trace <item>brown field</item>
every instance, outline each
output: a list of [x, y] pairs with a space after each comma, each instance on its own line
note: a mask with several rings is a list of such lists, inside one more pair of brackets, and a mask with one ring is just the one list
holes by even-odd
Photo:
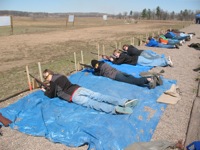
[[[39, 76], [37, 63], [41, 61], [42, 69], [49, 68], [60, 73], [67, 74], [74, 70], [74, 64], [70, 61], [74, 61], [74, 53], [76, 53], [77, 59], [80, 63], [81, 58], [80, 53], [83, 52], [84, 60], [85, 63], [89, 63], [91, 59], [98, 57], [91, 54], [90, 51], [97, 52], [97, 46], [99, 43], [99, 48], [102, 53], [104, 48], [106, 54], [110, 55], [114, 48], [121, 48], [121, 45], [132, 43], [134, 38], [134, 44], [138, 46], [138, 42], [137, 38], [145, 39], [146, 35], [156, 35], [169, 28], [183, 29], [187, 32], [192, 32], [190, 26], [194, 27], [195, 32], [199, 29], [195, 25], [191, 25], [191, 22], [169, 21], [144, 21], [140, 20], [134, 21], [117, 20], [111, 19], [106, 22], [108, 23], [103, 22], [101, 18], [77, 18], [75, 21], [75, 25], [70, 24], [66, 27], [66, 18], [26, 18], [17, 17], [13, 19], [14, 29], [14, 34], [10, 36], [10, 29], [7, 27], [0, 27], [0, 64], [0, 86], [2, 87], [0, 90], [0, 99], [3, 99], [10, 95], [28, 88], [27, 79], [25, 71], [25, 66], [28, 65], [30, 73], [31, 73], [37, 77]], [[157, 53], [171, 55], [177, 64], [179, 68], [166, 68], [166, 77], [177, 80], [183, 90], [186, 94], [186, 98], [190, 99], [189, 107], [191, 108], [191, 102], [194, 96], [194, 92], [196, 89], [194, 79], [195, 74], [192, 73], [190, 79], [185, 79], [185, 75], [181, 63], [184, 63], [186, 68], [185, 70], [189, 72], [191, 66], [195, 67], [197, 64], [198, 52], [190, 53], [188, 54], [188, 58], [183, 59], [184, 55], [182, 52], [180, 53], [176, 50], [168, 50], [153, 48]], [[180, 113], [186, 110], [176, 113], [179, 114], [179, 120], [174, 113], [179, 110], [176, 106], [169, 106], [167, 111], [163, 117], [172, 120], [174, 124], [172, 133], [167, 130], [169, 126], [169, 122], [165, 120], [159, 124], [158, 129], [153, 138], [156, 139], [164, 139], [174, 141], [181, 138], [184, 139], [188, 121], [189, 113], [185, 113], [185, 117]], [[13, 145], [16, 145], [17, 139], [22, 141], [27, 138], [27, 142], [29, 149], [35, 149], [30, 146], [36, 145], [38, 149], [44, 149], [44, 147], [35, 144], [34, 141], [39, 143], [43, 141], [44, 145], [54, 148], [66, 149], [66, 147], [62, 145], [55, 145], [46, 140], [31, 137], [5, 129], [9, 135], [5, 136], [5, 140], [15, 133], [21, 138], [13, 137]], [[17, 97], [0, 104], [3, 108], [20, 97]], [[24, 149], [28, 146], [25, 144], [17, 145], [17, 149]], [[191, 85], [189, 89], [183, 87], [186, 83]], [[178, 123], [182, 121], [182, 127], [178, 128]], [[141, 49], [147, 49], [144, 45], [138, 48]], [[187, 46], [185, 45], [184, 53], [187, 53]], [[184, 61], [193, 61], [185, 65]], [[186, 106], [182, 104], [181, 106], [186, 109]], [[5, 145], [0, 145], [5, 149]], [[161, 68], [155, 68], [158, 70]]]
[[[75, 18], [75, 24], [69, 23], [66, 28], [66, 18], [38, 18], [14, 17], [13, 22], [14, 30], [13, 35], [10, 35], [10, 27], [1, 27], [0, 30], [1, 43], [0, 52], [0, 86], [6, 87], [0, 90], [1, 95], [0, 100], [19, 91], [27, 88], [27, 82], [26, 75], [24, 72], [26, 64], [28, 65], [31, 73], [38, 77], [37, 68], [37, 63], [41, 62], [43, 68], [47, 67], [62, 73], [67, 74], [74, 69], [74, 64], [72, 64], [70, 60], [74, 60], [74, 52], [77, 52], [77, 61], [80, 61], [80, 51], [83, 51], [85, 63], [88, 63], [91, 58], [96, 56], [90, 55], [90, 51], [97, 51], [97, 43], [102, 51], [103, 45], [106, 52], [108, 55], [116, 46], [118, 47], [123, 44], [130, 43], [133, 37], [139, 38], [148, 34], [152, 35], [153, 33], [157, 34], [162, 30], [169, 28], [181, 28], [190, 24], [192, 22], [154, 21], [137, 21], [137, 23], [119, 19], [111, 19], [106, 22], [103, 22], [102, 18]], [[136, 38], [133, 42], [137, 45], [138, 42]]]

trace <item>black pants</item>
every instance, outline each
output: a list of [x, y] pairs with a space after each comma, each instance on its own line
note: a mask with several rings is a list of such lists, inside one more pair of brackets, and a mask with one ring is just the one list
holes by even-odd
[[146, 80], [148, 79], [144, 77], [138, 78], [137, 78], [129, 74], [123, 73], [124, 72], [119, 72], [118, 74], [117, 72], [117, 76], [116, 74], [115, 80], [128, 83], [133, 84], [140, 86], [142, 86], [149, 83], [150, 82]]

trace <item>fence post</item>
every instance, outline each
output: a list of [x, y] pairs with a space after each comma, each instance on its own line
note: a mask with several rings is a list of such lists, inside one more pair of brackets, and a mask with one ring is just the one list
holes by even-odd
[[81, 61], [84, 65], [83, 53], [83, 51], [81, 51]]
[[77, 71], [77, 67], [76, 56], [76, 52], [74, 52], [74, 61], [75, 67], [75, 71]]
[[97, 45], [97, 54], [98, 52], [97, 60], [99, 60], [99, 51], [100, 47], [99, 46], [99, 42]]
[[31, 81], [30, 79], [28, 66], [26, 66], [26, 70], [28, 82], [29, 89], [31, 92], [32, 88]]
[[118, 46], [117, 41], [116, 43], [115, 41], [116, 48], [117, 50]]
[[119, 42], [119, 48], [123, 47], [121, 46], [121, 42]]
[[105, 54], [105, 46], [103, 44], [103, 47], [102, 52], [104, 56]]
[[43, 82], [42, 71], [41, 67], [41, 63], [39, 61], [38, 63], [38, 67], [40, 76], [40, 80]]

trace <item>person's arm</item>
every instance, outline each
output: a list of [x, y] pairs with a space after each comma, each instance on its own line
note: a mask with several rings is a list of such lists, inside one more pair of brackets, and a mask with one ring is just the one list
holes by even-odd
[[127, 48], [133, 49], [137, 51], [140, 50], [135, 47], [136, 46], [131, 45]]
[[146, 45], [146, 46], [151, 47], [155, 47], [158, 43], [159, 42], [154, 39], [152, 39], [150, 40], [149, 41]]
[[115, 58], [114, 58], [110, 56], [102, 55], [102, 57], [105, 61], [106, 60], [113, 62]]
[[94, 69], [94, 72], [91, 73], [97, 76], [100, 76], [100, 70], [98, 69]]
[[113, 62], [113, 64], [123, 64], [126, 59], [126, 54], [121, 53], [119, 58], [115, 59]]
[[151, 44], [151, 40], [150, 40], [146, 42], [145, 46], [151, 47], [152, 43]]
[[54, 82], [50, 82], [50, 88], [46, 90], [41, 89], [43, 90], [45, 95], [50, 98], [54, 98], [56, 95], [56, 86]]

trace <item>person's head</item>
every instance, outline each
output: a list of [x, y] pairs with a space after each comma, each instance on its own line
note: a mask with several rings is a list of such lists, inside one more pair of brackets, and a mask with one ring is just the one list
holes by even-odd
[[126, 45], [123, 45], [122, 49], [126, 51], [128, 50], [129, 45], [125, 44]]
[[97, 69], [99, 66], [99, 61], [98, 61], [94, 59], [92, 61], [91, 59], [91, 64], [93, 68]]
[[147, 44], [154, 38], [151, 36], [149, 36], [147, 40], [146, 38], [145, 44]]
[[171, 32], [171, 29], [167, 29], [167, 32]]
[[150, 40], [154, 37], [150, 36], [149, 35], [148, 40]]
[[54, 73], [54, 72], [48, 69], [45, 69], [43, 72], [43, 78], [47, 81], [51, 81], [52, 77]]
[[170, 28], [169, 30], [168, 28], [165, 33], [166, 33], [166, 34], [171, 32]]
[[121, 53], [120, 51], [116, 49], [116, 50], [113, 51], [113, 55], [117, 58], [119, 58], [119, 57]]

